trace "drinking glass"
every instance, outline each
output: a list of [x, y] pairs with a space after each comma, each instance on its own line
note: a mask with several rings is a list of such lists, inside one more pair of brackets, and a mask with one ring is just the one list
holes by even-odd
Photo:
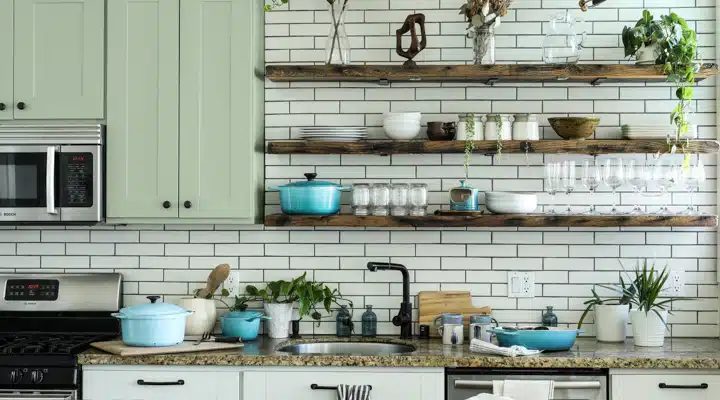
[[655, 165], [653, 171], [653, 179], [661, 190], [663, 196], [666, 200], [664, 205], [658, 210], [658, 214], [671, 214], [671, 213], [668, 207], [667, 195], [670, 189], [671, 189], [678, 183], [678, 167], [671, 159], [664, 162], [660, 158]]
[[599, 166], [594, 161], [586, 160], [583, 164], [583, 173], [581, 179], [582, 185], [591, 192], [590, 200], [591, 198], [590, 210], [585, 214], [592, 215], [597, 215], [594, 199], [595, 193], [601, 182], [601, 175]]
[[372, 215], [379, 216], [387, 216], [389, 212], [390, 196], [390, 184], [380, 183], [378, 184], [373, 184], [370, 189], [371, 191]]
[[638, 205], [637, 200], [641, 193], [646, 190], [651, 177], [647, 166], [643, 164], [639, 164], [632, 160], [631, 159], [625, 167], [625, 179], [632, 188], [635, 195], [636, 200], [631, 214], [635, 215], [643, 213], [642, 208]]
[[562, 186], [568, 199], [566, 211], [567, 215], [571, 213], [571, 208], [569, 202], [569, 195], [574, 191], [576, 183], [576, 166], [575, 161], [564, 161], [562, 164], [562, 171], [561, 180]]
[[409, 185], [404, 183], [400, 183], [391, 185], [391, 214], [394, 216], [404, 216], [408, 215], [408, 205]]
[[545, 165], [544, 172], [544, 185], [545, 191], [551, 196], [551, 201], [549, 205], [549, 209], [545, 212], [548, 214], [555, 214], [554, 206], [555, 202], [555, 196], [559, 188], [560, 164], [555, 162], [550, 162]]
[[683, 169], [681, 175], [681, 181], [689, 195], [689, 204], [683, 214], [692, 215], [698, 214], [695, 209], [693, 200], [695, 192], [699, 190], [700, 184], [706, 180], [705, 168], [701, 160], [698, 159], [696, 163]]
[[409, 193], [410, 213], [411, 216], [425, 216], [427, 212], [428, 202], [428, 189], [427, 185], [422, 183], [410, 185]]
[[358, 183], [353, 185], [352, 194], [352, 207], [354, 211], [354, 215], [361, 216], [367, 216], [369, 213], [369, 207], [371, 203], [370, 188], [369, 184], [362, 183]]
[[612, 202], [612, 208], [609, 214], [618, 214], [617, 206], [616, 193], [617, 189], [624, 183], [624, 174], [622, 160], [618, 158], [613, 159], [608, 159], [605, 164], [604, 168], [603, 179], [604, 184], [612, 190], [613, 197]]

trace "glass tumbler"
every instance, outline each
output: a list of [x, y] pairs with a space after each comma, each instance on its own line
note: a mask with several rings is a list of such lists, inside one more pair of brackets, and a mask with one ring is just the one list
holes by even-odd
[[353, 184], [352, 193], [352, 207], [354, 211], [354, 215], [361, 216], [365, 216], [369, 215], [369, 207], [371, 203], [370, 190], [370, 185], [363, 183]]
[[409, 189], [409, 185], [404, 183], [400, 183], [391, 185], [391, 214], [394, 216], [404, 216], [408, 215]]
[[378, 184], [373, 184], [370, 188], [370, 193], [372, 209], [371, 211], [372, 215], [379, 216], [386, 216], [389, 214], [390, 196], [391, 189], [390, 184], [380, 183]]
[[419, 183], [421, 184], [411, 184], [409, 191], [410, 215], [413, 216], [426, 216], [427, 212], [428, 202], [428, 188], [426, 184]]

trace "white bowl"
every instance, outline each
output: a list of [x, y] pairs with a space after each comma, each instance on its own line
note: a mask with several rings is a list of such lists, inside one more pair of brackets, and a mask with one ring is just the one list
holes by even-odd
[[385, 113], [384, 116], [385, 119], [403, 119], [420, 120], [422, 116], [423, 115], [419, 112], [400, 112], [396, 113]]
[[419, 135], [421, 128], [420, 122], [418, 121], [416, 122], [388, 122], [384, 123], [384, 130], [388, 137], [394, 140], [409, 140], [413, 139]]
[[522, 214], [531, 213], [537, 209], [537, 195], [519, 194], [500, 192], [486, 192], [485, 195], [486, 208], [491, 212], [495, 214]]

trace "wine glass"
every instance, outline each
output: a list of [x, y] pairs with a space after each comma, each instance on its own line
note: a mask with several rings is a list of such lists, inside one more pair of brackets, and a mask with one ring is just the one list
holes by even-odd
[[611, 189], [613, 194], [612, 207], [610, 214], [618, 214], [617, 206], [616, 193], [617, 189], [624, 183], [624, 174], [622, 160], [618, 158], [614, 159], [608, 159], [605, 164], [604, 168], [603, 179], [604, 184]]
[[555, 214], [554, 206], [555, 200], [555, 196], [559, 187], [559, 180], [560, 168], [559, 163], [550, 162], [545, 165], [544, 184], [545, 191], [550, 195], [551, 199], [551, 203], [549, 205], [549, 209], [545, 212], [548, 214]]
[[564, 161], [562, 164], [562, 171], [561, 180], [562, 186], [565, 191], [566, 196], [568, 196], [568, 202], [566, 210], [567, 215], [571, 213], [571, 208], [569, 202], [569, 195], [575, 190], [576, 180], [575, 161]]
[[658, 214], [669, 214], [671, 213], [668, 207], [667, 195], [669, 190], [673, 188], [678, 183], [678, 167], [670, 160], [664, 163], [661, 159], [657, 161], [653, 170], [653, 179], [661, 190], [663, 196], [666, 200], [664, 205], [658, 210]]
[[590, 199], [591, 199], [590, 210], [585, 214], [592, 215], [597, 214], [594, 200], [594, 196], [596, 191], [600, 184], [601, 180], [600, 168], [598, 166], [594, 161], [586, 160], [583, 164], [583, 173], [581, 178], [581, 182], [584, 187], [589, 190], [591, 194]]
[[683, 214], [692, 215], [697, 213], [695, 209], [693, 200], [695, 192], [699, 190], [700, 184], [706, 180], [705, 168], [701, 160], [698, 159], [696, 163], [693, 165], [688, 166], [681, 171], [681, 181], [689, 195], [689, 204]]
[[637, 203], [637, 199], [644, 189], [646, 190], [651, 177], [648, 169], [646, 165], [637, 163], [631, 159], [625, 167], [625, 179], [632, 188], [635, 195], [636, 200], [631, 214], [635, 215], [643, 213], [642, 208]]

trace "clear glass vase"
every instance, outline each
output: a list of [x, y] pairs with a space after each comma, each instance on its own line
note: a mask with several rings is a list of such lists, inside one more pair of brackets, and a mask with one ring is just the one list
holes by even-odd
[[345, 26], [345, 17], [347, 10], [347, 2], [350, 0], [332, 0], [327, 2], [331, 18], [330, 31], [326, 43], [326, 55], [325, 60], [326, 64], [350, 64], [350, 45]]
[[473, 41], [474, 61], [475, 65], [495, 65], [495, 35], [494, 26], [488, 27], [480, 27], [476, 28], [471, 32], [470, 36]]

